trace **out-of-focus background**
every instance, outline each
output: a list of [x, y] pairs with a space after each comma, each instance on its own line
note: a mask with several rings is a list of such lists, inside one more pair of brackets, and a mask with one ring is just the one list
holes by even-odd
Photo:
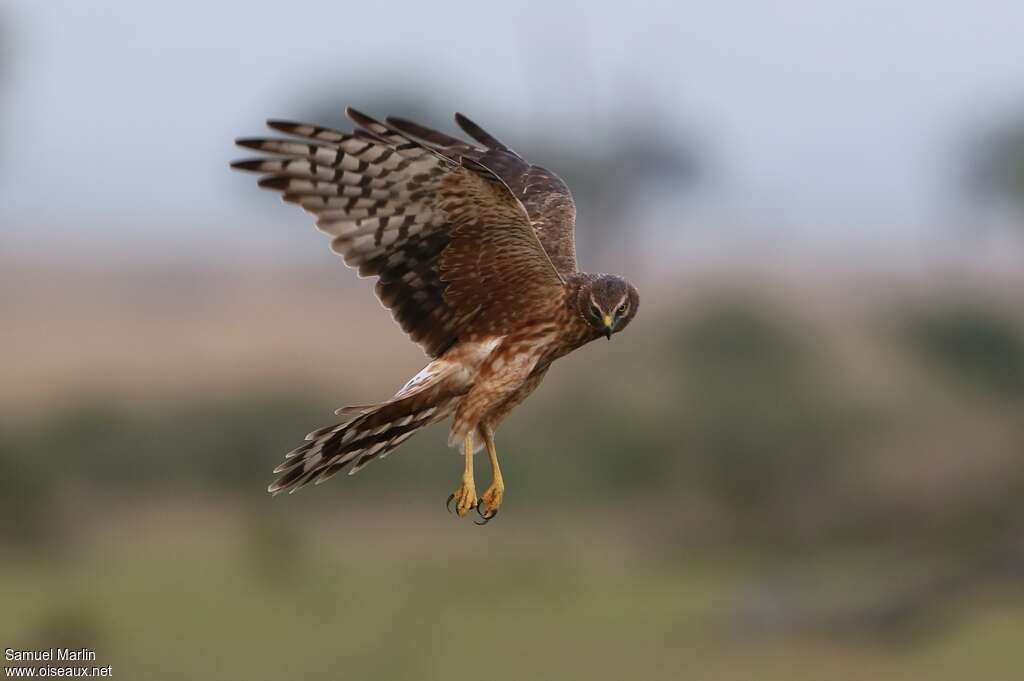
[[[485, 678], [912, 679], [1018, 678], [1024, 659], [1024, 8], [1019, 2], [906, 2], [528, 3], [174, 2], [23, 0], [0, 6], [0, 647], [87, 646], [121, 678]], [[267, 116], [341, 125], [347, 103], [377, 115], [398, 114], [449, 130], [452, 111], [463, 110], [527, 157], [561, 173], [577, 195], [579, 256], [585, 269], [624, 273], [642, 290], [643, 308], [628, 332], [567, 357], [499, 433], [509, 495], [499, 519], [482, 529], [444, 513], [462, 464], [437, 426], [362, 473], [278, 499], [263, 492], [275, 463], [342, 404], [386, 398], [425, 362], [361, 282], [333, 256], [307, 217], [228, 169], [234, 136], [260, 134]]]

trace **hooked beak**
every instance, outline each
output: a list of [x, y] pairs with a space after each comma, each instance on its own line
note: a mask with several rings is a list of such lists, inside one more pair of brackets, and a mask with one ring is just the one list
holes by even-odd
[[602, 319], [605, 328], [604, 333], [607, 339], [610, 340], [612, 336], [615, 323], [613, 319], [610, 315], [605, 314]]

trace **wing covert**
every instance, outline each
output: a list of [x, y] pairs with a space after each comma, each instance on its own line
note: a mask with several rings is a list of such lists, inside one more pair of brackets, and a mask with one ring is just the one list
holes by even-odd
[[576, 207], [569, 188], [556, 174], [540, 166], [532, 165], [515, 152], [465, 116], [457, 113], [455, 119], [459, 126], [483, 147], [473, 145], [441, 132], [402, 118], [390, 117], [386, 121], [398, 130], [423, 141], [439, 152], [455, 158], [462, 157], [469, 158], [484, 166], [501, 179], [523, 205], [543, 247], [557, 270], [563, 278], [577, 272], [574, 233]]
[[359, 126], [352, 134], [303, 123], [268, 121], [270, 128], [301, 139], [248, 138], [237, 140], [238, 145], [274, 156], [234, 162], [232, 167], [262, 174], [259, 186], [280, 192], [286, 202], [295, 203], [316, 216], [316, 226], [333, 238], [331, 248], [364, 277], [377, 276], [376, 295], [404, 330], [432, 356], [443, 354], [488, 306], [512, 304], [527, 292], [562, 285], [562, 281], [531, 225], [526, 210], [496, 173], [485, 167], [472, 167], [472, 159], [457, 160], [440, 150], [415, 141], [402, 131], [350, 109], [347, 114]]

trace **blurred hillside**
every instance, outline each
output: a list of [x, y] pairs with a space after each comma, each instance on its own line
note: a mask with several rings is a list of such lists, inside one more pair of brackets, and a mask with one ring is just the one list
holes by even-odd
[[[947, 272], [918, 277], [834, 273], [829, 279], [783, 270], [692, 272], [673, 281], [642, 281], [644, 307], [635, 329], [560, 362], [542, 388], [498, 433], [510, 493], [502, 517], [485, 529], [458, 522], [441, 508], [460, 467], [437, 426], [362, 473], [273, 500], [263, 492], [273, 465], [310, 430], [330, 422], [336, 405], [386, 397], [425, 361], [365, 290], [339, 267], [64, 264], [5, 262], [2, 315], [13, 322], [0, 338], [4, 367], [0, 513], [5, 559], [0, 569], [0, 596], [15, 614], [0, 625], [0, 638], [25, 646], [57, 639], [98, 646], [135, 678], [170, 678], [159, 669], [200, 673], [214, 660], [251, 678], [270, 678], [288, 669], [317, 677], [338, 655], [366, 676], [440, 678], [469, 639], [484, 665], [497, 646], [536, 650], [535, 656], [505, 663], [497, 678], [520, 678], [544, 669], [605, 679], [629, 669], [644, 679], [678, 668], [720, 678], [820, 678], [826, 668], [870, 669], [872, 678], [965, 678], [982, 649], [993, 679], [1022, 663], [1011, 633], [1024, 625], [1024, 458], [1024, 318], [1016, 301], [1021, 281]], [[194, 659], [182, 664], [159, 640], [181, 640]], [[131, 623], [165, 613], [140, 635]], [[583, 656], [616, 640], [621, 651]]]

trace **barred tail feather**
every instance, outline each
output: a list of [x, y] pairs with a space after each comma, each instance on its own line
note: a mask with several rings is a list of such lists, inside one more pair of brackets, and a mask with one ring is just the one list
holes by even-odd
[[280, 476], [267, 490], [275, 495], [285, 491], [291, 492], [311, 482], [319, 484], [347, 467], [352, 475], [375, 458], [382, 458], [425, 426], [448, 417], [456, 407], [458, 399], [467, 389], [459, 372], [460, 365], [439, 358], [429, 364], [415, 376], [388, 402], [374, 405], [357, 405], [341, 408], [335, 413], [351, 418], [346, 422], [322, 428], [308, 434], [305, 443], [287, 454], [284, 461], [273, 471]]
[[351, 476], [375, 458], [382, 458], [409, 438], [419, 429], [448, 416], [452, 407], [451, 400], [441, 401], [423, 400], [420, 394], [371, 407], [358, 406], [359, 415], [347, 422], [323, 428], [309, 434], [305, 443], [286, 455], [285, 460], [273, 471], [280, 476], [267, 489], [273, 496], [286, 491], [293, 492], [309, 483], [320, 484], [347, 467]]

